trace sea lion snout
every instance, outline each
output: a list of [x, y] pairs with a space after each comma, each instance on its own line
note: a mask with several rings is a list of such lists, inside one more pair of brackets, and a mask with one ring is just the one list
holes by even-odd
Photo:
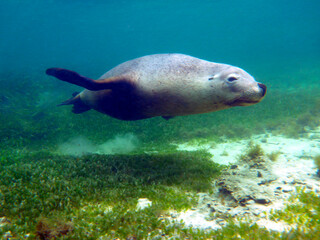
[[258, 85], [262, 90], [262, 96], [263, 98], [266, 94], [266, 92], [267, 88], [266, 85], [262, 84], [263, 83], [258, 83]]
[[[258, 103], [263, 99], [266, 94], [267, 89], [266, 85], [255, 81], [252, 77], [244, 78], [245, 81], [242, 81], [238, 86], [238, 87], [237, 91], [234, 91], [236, 94], [235, 98], [234, 98], [230, 101], [227, 102], [227, 105], [232, 106], [249, 106]], [[241, 93], [238, 96], [237, 93]]]

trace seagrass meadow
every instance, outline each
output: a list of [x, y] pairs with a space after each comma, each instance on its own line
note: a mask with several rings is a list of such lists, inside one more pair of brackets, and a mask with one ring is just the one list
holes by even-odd
[[[172, 214], [198, 208], [199, 194], [214, 194], [216, 187], [213, 182], [230, 169], [230, 163], [218, 164], [215, 160], [218, 154], [207, 151], [223, 143], [235, 143], [261, 135], [282, 137], [297, 140], [312, 140], [316, 150], [301, 155], [301, 160], [314, 160], [313, 182], [319, 185], [320, 124], [320, 31], [319, 2], [315, 0], [243, 1], [228, 0], [224, 1], [162, 0], [79, 1], [43, 0], [12, 0], [2, 3], [0, 10], [1, 39], [0, 44], [0, 236], [4, 239], [222, 239], [318, 239], [320, 235], [320, 192], [305, 184], [293, 190], [287, 200], [292, 203], [264, 214], [272, 221], [285, 223], [292, 228], [278, 231], [256, 224], [255, 220], [224, 216], [224, 224], [219, 228], [197, 228], [175, 219]], [[82, 114], [73, 114], [69, 106], [55, 106], [70, 97], [72, 93], [83, 89], [46, 76], [45, 69], [52, 67], [61, 67], [77, 71], [82, 75], [95, 79], [122, 62], [142, 56], [156, 53], [183, 53], [207, 60], [241, 67], [268, 87], [266, 96], [260, 103], [247, 107], [237, 107], [213, 113], [179, 117], [166, 120], [160, 117], [136, 121], [121, 121], [91, 110]], [[239, 156], [240, 162], [267, 159], [273, 162], [287, 157], [282, 153], [289, 149], [267, 151], [262, 142], [257, 145], [254, 141], [250, 146], [244, 145]], [[136, 207], [141, 198], [149, 199], [153, 205], [142, 209]], [[185, 142], [198, 148], [194, 151], [178, 149]], [[233, 156], [230, 149], [225, 149], [223, 156]]]

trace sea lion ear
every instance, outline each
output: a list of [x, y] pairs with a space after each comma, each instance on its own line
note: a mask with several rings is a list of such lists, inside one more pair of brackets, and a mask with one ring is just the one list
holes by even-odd
[[214, 80], [220, 77], [221, 74], [213, 74], [215, 75], [211, 75], [208, 79], [210, 81]]
[[105, 79], [99, 80], [95, 80], [82, 76], [76, 72], [70, 70], [59, 68], [50, 68], [46, 70], [46, 74], [49, 75], [53, 76], [63, 81], [80, 86], [92, 91], [97, 91], [107, 89], [122, 89], [127, 88], [129, 84], [123, 76], [117, 76]]

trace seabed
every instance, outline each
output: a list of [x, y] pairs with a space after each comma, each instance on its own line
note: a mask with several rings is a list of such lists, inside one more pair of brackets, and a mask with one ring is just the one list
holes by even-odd
[[315, 160], [320, 157], [320, 126], [307, 133], [303, 138], [295, 139], [277, 135], [267, 134], [253, 135], [249, 139], [213, 141], [195, 140], [181, 144], [173, 143], [170, 150], [166, 149], [131, 153], [126, 155], [116, 154], [107, 155], [91, 153], [73, 157], [58, 153], [38, 152], [30, 153], [21, 151], [16, 153], [2, 152], [1, 187], [0, 197], [2, 212], [0, 229], [3, 239], [254, 239], [296, 239], [316, 239], [320, 229], [320, 204], [319, 199], [320, 187], [319, 166]]

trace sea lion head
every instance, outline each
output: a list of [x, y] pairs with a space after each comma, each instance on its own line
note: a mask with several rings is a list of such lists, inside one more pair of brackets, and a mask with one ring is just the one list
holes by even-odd
[[255, 104], [259, 102], [263, 99], [266, 94], [267, 87], [263, 84], [255, 81], [255, 79], [248, 73], [242, 69], [234, 66], [225, 65], [220, 69], [219, 73], [214, 75], [212, 79], [216, 80], [216, 83], [223, 92], [223, 99], [221, 99], [225, 105], [230, 106], [247, 106]]

